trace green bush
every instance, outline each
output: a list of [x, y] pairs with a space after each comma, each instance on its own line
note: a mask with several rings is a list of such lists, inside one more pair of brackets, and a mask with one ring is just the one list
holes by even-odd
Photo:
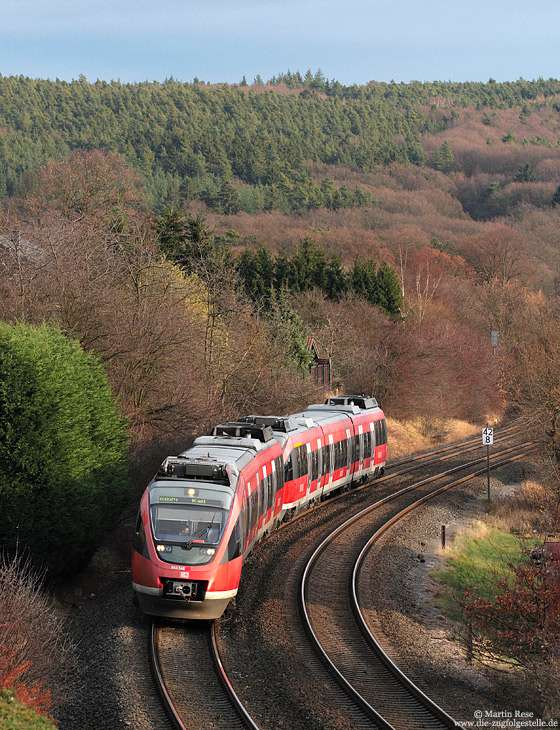
[[28, 550], [33, 564], [48, 569], [52, 577], [58, 578], [72, 573], [89, 558], [125, 504], [130, 489], [126, 461], [128, 437], [102, 367], [95, 357], [84, 352], [78, 342], [67, 339], [58, 329], [44, 325], [37, 328], [21, 323], [14, 325], [0, 323], [0, 515], [0, 540], [11, 551]]
[[2, 690], [0, 693], [0, 727], [4, 730], [55, 730], [56, 726], [48, 719], [42, 716], [32, 708], [25, 705], [16, 698], [14, 693], [8, 690]]

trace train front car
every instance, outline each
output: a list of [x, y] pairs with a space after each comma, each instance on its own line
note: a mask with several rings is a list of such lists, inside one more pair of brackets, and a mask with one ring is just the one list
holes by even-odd
[[184, 457], [168, 457], [142, 496], [132, 552], [132, 575], [133, 587], [142, 610], [148, 614], [173, 618], [211, 619], [221, 615], [236, 592], [241, 570], [241, 537], [230, 523], [235, 521], [235, 496], [236, 476], [230, 464], [210, 459], [204, 460], [193, 455]]
[[167, 457], [142, 496], [132, 553], [132, 583], [141, 608], [147, 614], [182, 619], [215, 619], [222, 615], [231, 599], [237, 594], [244, 555], [254, 542], [270, 529], [277, 518], [273, 513], [274, 491], [281, 485], [275, 476], [281, 469], [282, 450], [270, 427], [236, 422], [215, 426], [212, 435], [197, 438], [191, 448], [176, 457]]

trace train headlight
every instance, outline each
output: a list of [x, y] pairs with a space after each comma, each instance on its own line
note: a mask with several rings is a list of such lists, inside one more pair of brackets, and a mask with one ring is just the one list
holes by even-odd
[[192, 488], [189, 488], [187, 491], [188, 496], [193, 497], [196, 495], [196, 489]]
[[159, 552], [164, 552], [166, 548], [165, 545], [161, 544], [159, 544], [156, 546], [156, 550]]
[[212, 556], [215, 554], [216, 550], [213, 548], [208, 548], [206, 551], [207, 555]]

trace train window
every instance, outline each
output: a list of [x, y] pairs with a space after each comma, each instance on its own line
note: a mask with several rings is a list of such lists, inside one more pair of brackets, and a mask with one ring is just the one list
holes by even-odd
[[268, 504], [268, 476], [263, 476], [259, 486], [260, 495], [259, 502], [259, 515], [265, 514]]
[[282, 460], [279, 456], [275, 461], [276, 471], [276, 492], [283, 488], [284, 484], [284, 470], [282, 464]]
[[296, 479], [300, 476], [299, 465], [298, 451], [297, 446], [292, 452], [291, 457], [293, 473], [293, 478]]
[[240, 514], [232, 532], [229, 540], [227, 549], [222, 559], [222, 563], [230, 561], [240, 556], [241, 554], [241, 538], [243, 533], [242, 524], [242, 516]]
[[302, 445], [297, 448], [298, 454], [298, 464], [299, 476], [303, 476], [307, 474], [308, 470], [306, 445]]
[[293, 459], [293, 451], [288, 458], [284, 466], [284, 479], [285, 483], [294, 480]]
[[264, 480], [263, 489], [263, 500], [262, 513], [264, 514], [273, 506], [274, 500], [274, 496], [272, 478], [272, 473], [269, 473]]
[[355, 462], [360, 460], [360, 437], [357, 433], [354, 437], [354, 448], [353, 457], [352, 461]]
[[250, 531], [254, 528], [257, 523], [258, 515], [259, 490], [257, 486], [251, 494], [249, 502], [250, 502]]
[[347, 452], [348, 443], [345, 439], [344, 441], [339, 441], [335, 443], [335, 469], [342, 469], [347, 463]]
[[384, 419], [382, 422], [381, 420], [382, 436], [382, 443], [385, 444], [387, 443], [387, 435], [386, 422]]
[[323, 468], [322, 471], [325, 475], [330, 473], [330, 446], [327, 445], [322, 448], [322, 464]]
[[143, 527], [141, 510], [139, 509], [137, 517], [136, 525], [136, 529], [135, 530], [138, 535]]
[[317, 480], [319, 472], [319, 453], [317, 450], [312, 452], [311, 457], [311, 480], [313, 481]]
[[306, 475], [308, 471], [307, 460], [307, 453], [306, 446], [303, 444], [294, 448], [291, 456], [293, 471], [293, 478], [298, 478]]

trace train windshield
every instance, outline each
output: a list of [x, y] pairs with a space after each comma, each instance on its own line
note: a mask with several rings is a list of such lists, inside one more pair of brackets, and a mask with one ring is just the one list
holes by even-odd
[[219, 508], [208, 510], [204, 508], [162, 505], [157, 504], [152, 507], [152, 519], [154, 538], [158, 541], [178, 541], [188, 545], [198, 541], [214, 545], [219, 543], [224, 524], [225, 511]]
[[210, 548], [219, 544], [226, 524], [233, 496], [229, 491], [206, 489], [198, 485], [194, 487], [158, 486], [150, 488], [150, 511], [151, 523], [154, 540], [158, 545], [159, 557], [170, 562], [197, 564], [210, 561], [215, 551]]

